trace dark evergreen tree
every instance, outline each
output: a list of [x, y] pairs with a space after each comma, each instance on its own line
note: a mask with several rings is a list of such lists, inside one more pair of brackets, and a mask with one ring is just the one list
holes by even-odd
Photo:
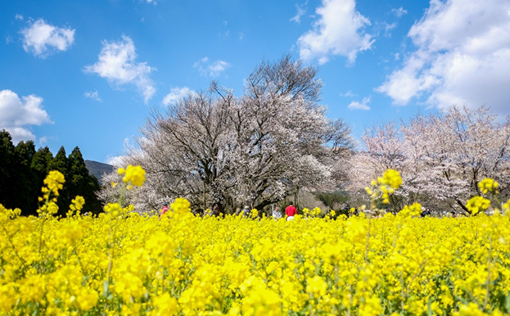
[[35, 185], [36, 176], [31, 169], [31, 164], [36, 151], [34, 143], [32, 140], [25, 142], [21, 140], [15, 148], [15, 158], [13, 168], [15, 172], [15, 178], [13, 182], [14, 189], [16, 193], [14, 197], [15, 205], [22, 210], [23, 214], [26, 214], [35, 212], [34, 208], [38, 191], [38, 189]]
[[42, 194], [41, 189], [43, 185], [43, 180], [47, 175], [50, 169], [50, 165], [53, 158], [53, 154], [51, 152], [48, 147], [40, 147], [34, 155], [32, 160], [31, 167], [32, 172], [34, 176], [34, 180], [33, 185], [35, 188], [35, 196], [32, 197], [33, 201], [33, 204], [30, 210], [22, 210], [24, 215], [37, 215], [36, 211], [39, 205], [37, 198]]
[[15, 148], [12, 142], [12, 138], [9, 132], [3, 129], [0, 133], [0, 202], [4, 207], [9, 208], [16, 208], [15, 199], [16, 193], [14, 185], [15, 177], [14, 163], [15, 159]]
[[83, 196], [86, 202], [82, 212], [87, 212], [97, 214], [101, 212], [102, 206], [95, 193], [100, 189], [98, 180], [89, 173], [80, 150], [77, 146], [67, 158], [63, 145], [54, 158], [48, 147], [40, 148], [36, 151], [34, 141], [20, 141], [17, 146], [13, 146], [11, 134], [4, 129], [0, 133], [0, 203], [8, 208], [20, 208], [23, 215], [37, 215], [37, 209], [39, 205], [38, 198], [41, 194], [44, 179], [50, 170], [58, 170], [63, 174], [66, 180], [58, 198], [59, 211], [57, 215], [62, 216], [66, 215], [72, 200], [77, 195]]
[[87, 212], [96, 214], [101, 212], [101, 204], [97, 198], [96, 193], [100, 188], [97, 180], [94, 176], [90, 175], [89, 171], [86, 166], [79, 147], [75, 147], [71, 154], [69, 155], [68, 160], [70, 169], [69, 170], [70, 174], [66, 184], [68, 186], [70, 197], [73, 198], [77, 195], [83, 196], [85, 200], [85, 204], [82, 213]]
[[59, 150], [50, 164], [50, 171], [55, 170], [59, 171], [64, 175], [65, 181], [63, 188], [59, 193], [58, 202], [57, 204], [59, 207], [58, 213], [56, 215], [64, 217], [68, 210], [71, 202], [71, 198], [69, 190], [70, 174], [69, 162], [67, 158], [64, 146], [62, 146]]
[[44, 179], [50, 170], [51, 163], [53, 159], [53, 155], [47, 146], [43, 148], [42, 147], [38, 149], [34, 156], [32, 160], [31, 168], [33, 172], [37, 174], [39, 183], [39, 187], [41, 187]]

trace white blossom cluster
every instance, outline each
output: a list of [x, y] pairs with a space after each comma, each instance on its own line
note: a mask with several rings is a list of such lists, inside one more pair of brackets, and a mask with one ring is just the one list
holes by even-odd
[[498, 117], [491, 115], [488, 108], [483, 106], [475, 110], [453, 106], [441, 115], [419, 116], [397, 127], [392, 123], [367, 131], [363, 137], [364, 150], [351, 158], [350, 166], [351, 188], [354, 192], [360, 190], [388, 168], [396, 169], [401, 173], [404, 185], [396, 194], [401, 197], [399, 207], [410, 201], [418, 201], [427, 206], [438, 210], [447, 208], [460, 209], [470, 197], [480, 194], [477, 183], [487, 177], [495, 179], [501, 184], [501, 196], [508, 198], [510, 181], [510, 119], [502, 122]]

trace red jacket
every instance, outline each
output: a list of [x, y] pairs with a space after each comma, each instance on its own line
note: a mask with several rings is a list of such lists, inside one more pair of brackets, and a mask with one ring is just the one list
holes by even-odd
[[297, 210], [293, 205], [289, 205], [285, 210], [286, 215], [289, 216], [293, 216], [297, 215]]
[[164, 205], [166, 206], [163, 206], [161, 210], [160, 217], [160, 219], [163, 215], [164, 214], [168, 211], [168, 206]]

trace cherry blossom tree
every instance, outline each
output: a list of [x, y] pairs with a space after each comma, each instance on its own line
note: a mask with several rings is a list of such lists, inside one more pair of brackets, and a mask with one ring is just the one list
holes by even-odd
[[137, 195], [137, 201], [149, 209], [157, 207], [163, 198], [187, 197], [195, 208], [207, 208], [214, 202], [233, 209], [246, 204], [258, 209], [279, 201], [300, 188], [333, 190], [343, 175], [333, 164], [344, 159], [353, 145], [348, 126], [342, 120], [331, 120], [326, 117], [326, 107], [319, 103], [322, 84], [316, 77], [316, 68], [303, 66], [300, 62], [286, 56], [276, 63], [263, 62], [246, 80], [244, 94], [240, 97], [234, 97], [233, 92], [218, 86], [214, 81], [207, 92], [192, 93], [182, 99], [165, 113], [154, 113], [142, 131], [143, 137], [138, 139], [138, 148], [132, 150], [125, 159], [126, 163], [142, 165], [146, 172], [147, 181]]
[[368, 182], [387, 168], [392, 168], [400, 171], [404, 181], [402, 188], [395, 196], [403, 203], [419, 201], [430, 207], [441, 209], [448, 207], [465, 210], [465, 201], [474, 195], [480, 194], [477, 183], [486, 177], [493, 178], [500, 183], [501, 193], [504, 197], [508, 196], [510, 181], [510, 122], [508, 118], [504, 121], [490, 113], [489, 108], [484, 106], [474, 110], [464, 107], [453, 106], [443, 113], [429, 116], [418, 116], [408, 122], [403, 122], [397, 127], [392, 123], [367, 131], [362, 139], [365, 151], [355, 156], [350, 163], [356, 166], [350, 177], [357, 180], [353, 183]]

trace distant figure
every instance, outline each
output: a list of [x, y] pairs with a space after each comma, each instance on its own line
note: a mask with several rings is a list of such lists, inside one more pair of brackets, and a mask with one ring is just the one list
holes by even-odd
[[275, 207], [275, 208], [272, 213], [273, 218], [276, 220], [280, 219], [281, 217], [282, 219], [282, 215], [279, 207]]
[[430, 210], [426, 208], [425, 207], [421, 214], [421, 218], [422, 217], [430, 216], [431, 214]]
[[290, 200], [289, 205], [285, 210], [286, 215], [287, 217], [287, 221], [293, 220], [295, 215], [297, 215], [297, 211], [296, 207], [293, 206], [293, 202], [291, 201]]
[[221, 211], [219, 203], [215, 203], [212, 208], [212, 214], [210, 215], [215, 216], [219, 216], [221, 212]]
[[160, 213], [160, 220], [164, 214], [168, 211], [168, 208], [167, 203], [164, 203]]
[[453, 218], [457, 217], [455, 212], [453, 211], [450, 212], [452, 218]]
[[250, 207], [247, 205], [245, 205], [242, 211], [243, 216], [249, 217], [250, 215], [250, 211], [251, 213]]

